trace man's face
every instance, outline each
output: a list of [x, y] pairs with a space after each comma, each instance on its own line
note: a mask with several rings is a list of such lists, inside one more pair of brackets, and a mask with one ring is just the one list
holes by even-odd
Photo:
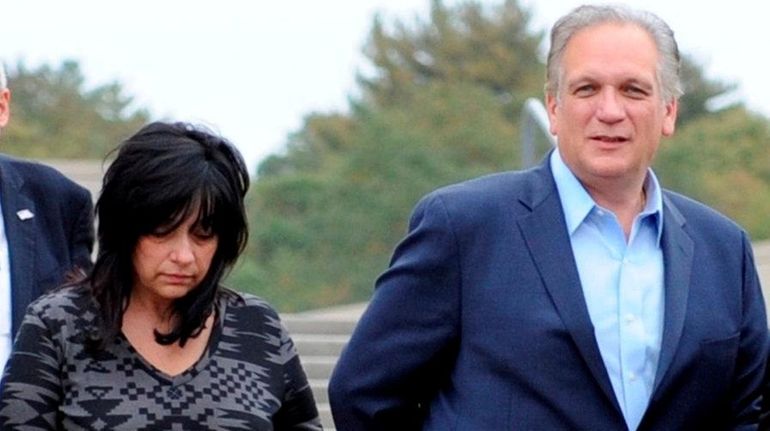
[[674, 133], [677, 105], [676, 100], [663, 102], [657, 75], [658, 53], [654, 41], [646, 31], [633, 24], [605, 23], [583, 29], [574, 34], [568, 43], [562, 59], [560, 81], [557, 98], [550, 94], [546, 97], [551, 133], [558, 137], [558, 144], [563, 160], [580, 180], [588, 187], [608, 182], [631, 184], [641, 184], [656, 152], [662, 137]]
[[0, 90], [0, 129], [4, 128], [7, 124], [9, 119], [10, 109], [10, 91], [8, 88]]

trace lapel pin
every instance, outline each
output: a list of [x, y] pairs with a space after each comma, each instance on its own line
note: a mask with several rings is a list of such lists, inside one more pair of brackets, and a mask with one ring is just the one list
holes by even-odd
[[34, 214], [28, 209], [23, 209], [18, 211], [17, 210], [17, 215], [20, 220], [23, 221], [30, 219], [34, 217]]

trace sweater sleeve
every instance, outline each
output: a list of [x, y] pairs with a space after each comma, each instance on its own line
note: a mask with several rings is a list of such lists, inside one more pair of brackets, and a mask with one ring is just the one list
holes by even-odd
[[312, 391], [301, 363], [294, 344], [285, 327], [281, 326], [280, 348], [281, 355], [285, 360], [283, 367], [283, 376], [285, 389], [281, 407], [272, 419], [276, 430], [290, 430], [313, 431], [322, 429], [319, 416]]

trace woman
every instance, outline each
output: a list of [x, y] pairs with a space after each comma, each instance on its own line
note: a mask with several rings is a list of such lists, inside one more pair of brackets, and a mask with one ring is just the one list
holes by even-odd
[[122, 143], [105, 176], [97, 206], [99, 253], [91, 273], [79, 282], [43, 296], [29, 307], [0, 387], [0, 429], [216, 430], [321, 429], [313, 397], [293, 344], [275, 312], [267, 303], [253, 296], [222, 288], [220, 282], [246, 245], [247, 227], [243, 200], [250, 181], [240, 154], [226, 140], [185, 124], [152, 123]]

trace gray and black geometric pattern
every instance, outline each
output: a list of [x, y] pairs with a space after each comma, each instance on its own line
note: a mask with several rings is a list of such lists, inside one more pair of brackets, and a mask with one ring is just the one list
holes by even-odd
[[218, 317], [206, 352], [194, 366], [177, 376], [166, 375], [144, 360], [122, 335], [110, 347], [95, 354], [85, 351], [84, 342], [95, 314], [88, 296], [74, 289], [65, 289], [43, 296], [29, 307], [0, 386], [0, 430], [321, 430], [320, 422], [312, 394], [292, 341], [275, 312], [266, 302], [252, 295], [236, 293], [221, 295], [217, 303]]

